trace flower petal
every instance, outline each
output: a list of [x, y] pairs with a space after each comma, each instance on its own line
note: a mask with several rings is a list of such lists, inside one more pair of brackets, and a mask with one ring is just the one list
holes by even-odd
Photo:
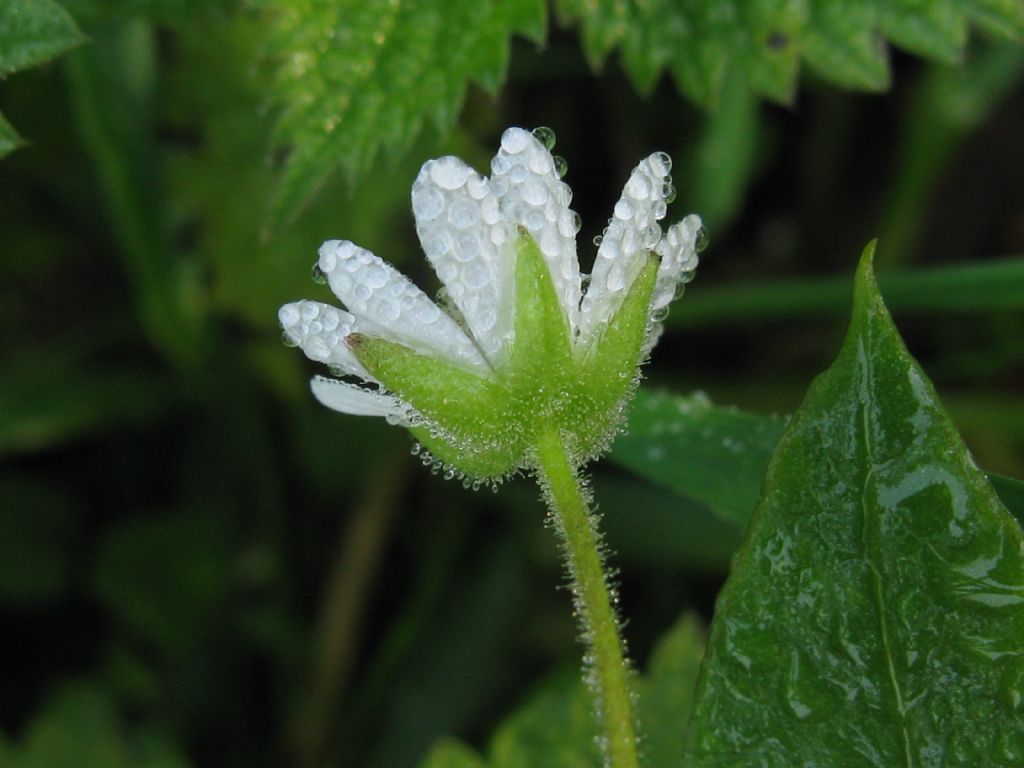
[[667, 306], [676, 295], [679, 287], [689, 281], [699, 262], [696, 245], [702, 225], [699, 216], [691, 214], [668, 229], [664, 236], [655, 249], [661, 258], [657, 282], [652, 296], [651, 307], [653, 313]]
[[529, 132], [520, 128], [509, 128], [503, 134], [500, 148], [491, 165], [490, 191], [499, 199], [502, 218], [508, 226], [506, 238], [514, 238], [517, 225], [525, 227], [537, 243], [549, 269], [572, 332], [577, 328], [581, 293], [581, 281], [575, 239], [579, 228], [578, 217], [569, 208], [572, 190], [558, 179], [553, 158], [548, 149]]
[[381, 392], [367, 389], [339, 380], [318, 376], [311, 379], [311, 389], [316, 399], [324, 405], [334, 410], [353, 415], [384, 416], [390, 423], [407, 427], [413, 425], [412, 408], [396, 397]]
[[437, 354], [473, 370], [490, 371], [489, 365], [460, 326], [407, 278], [380, 258], [348, 241], [330, 240], [320, 246], [318, 266], [328, 280], [331, 288], [355, 317], [362, 330], [409, 346], [426, 354]]
[[500, 219], [498, 199], [491, 193], [487, 181], [455, 156], [425, 162], [413, 185], [411, 197], [417, 232], [425, 253], [484, 354], [494, 366], [500, 363], [512, 329], [511, 260], [499, 258], [499, 246], [507, 237]]
[[659, 270], [650, 305], [651, 318], [642, 350], [645, 356], [656, 344], [663, 330], [662, 321], [667, 313], [670, 302], [681, 293], [683, 286], [691, 280], [698, 265], [698, 257], [696, 245], [702, 225], [699, 216], [692, 214], [669, 228], [655, 250], [661, 258]]
[[602, 237], [588, 290], [582, 301], [580, 323], [580, 343], [584, 346], [588, 345], [617, 310], [643, 265], [646, 253], [655, 250], [663, 235], [658, 221], [666, 214], [667, 199], [672, 193], [670, 172], [671, 162], [666, 154], [658, 152], [642, 160], [632, 172], [614, 209], [612, 218]]
[[349, 313], [326, 304], [306, 300], [283, 305], [277, 314], [284, 333], [290, 342], [301, 347], [306, 356], [314, 361], [338, 367], [345, 373], [356, 375], [370, 381], [374, 380], [358, 361], [345, 342], [345, 337], [358, 330], [355, 318]]

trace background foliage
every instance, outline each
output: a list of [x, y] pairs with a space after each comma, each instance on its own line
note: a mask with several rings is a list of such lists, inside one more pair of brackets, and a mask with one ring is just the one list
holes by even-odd
[[[621, 582], [632, 652], [642, 670], [693, 669], [702, 630], [755, 500], [768, 453], [810, 382], [836, 356], [849, 313], [852, 275], [861, 245], [877, 234], [879, 284], [903, 337], [932, 380], [979, 464], [988, 472], [1024, 477], [1024, 151], [1023, 8], [1015, 1], [909, 3], [777, 2], [424, 2], [112, 0], [0, 0], [0, 163], [0, 460], [0, 612], [7, 652], [0, 681], [0, 762], [7, 766], [415, 765], [441, 735], [458, 735], [495, 765], [518, 765], [537, 717], [579, 719], [576, 645], [556, 552], [531, 485], [514, 481], [496, 495], [467, 492], [416, 467], [406, 436], [379, 423], [325, 413], [307, 394], [311, 365], [279, 344], [275, 310], [285, 300], [328, 295], [308, 279], [316, 248], [328, 236], [354, 239], [432, 285], [412, 228], [407, 192], [420, 162], [455, 153], [484, 169], [503, 126], [547, 124], [556, 130], [585, 226], [580, 240], [584, 263], [633, 161], [660, 148], [676, 157], [677, 217], [694, 209], [704, 215], [713, 239], [695, 283], [674, 310], [648, 372], [650, 388], [707, 394], [676, 401], [646, 394], [634, 412], [635, 428], [593, 478]], [[450, 742], [443, 748], [472, 766], [479, 757]], [[1022, 487], [1006, 479], [997, 487], [1005, 500]], [[681, 420], [647, 417], [672, 408]]]

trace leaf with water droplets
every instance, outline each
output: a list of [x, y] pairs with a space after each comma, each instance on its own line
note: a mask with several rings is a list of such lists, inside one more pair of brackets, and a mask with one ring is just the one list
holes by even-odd
[[768, 469], [763, 494], [718, 605], [687, 739], [687, 765], [697, 768], [744, 765], [913, 766], [1020, 766], [1024, 757], [1024, 536], [968, 453], [924, 373], [907, 352], [877, 292], [869, 246], [858, 270], [851, 327], [836, 363], [816, 381], [780, 441]]

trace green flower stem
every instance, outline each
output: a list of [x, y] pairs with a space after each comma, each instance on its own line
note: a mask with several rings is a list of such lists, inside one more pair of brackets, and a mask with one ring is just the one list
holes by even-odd
[[611, 768], [637, 768], [636, 741], [627, 668], [603, 565], [595, 518], [591, 515], [579, 478], [569, 457], [559, 429], [552, 424], [538, 432], [535, 447], [539, 480], [547, 491], [547, 500], [562, 537], [572, 579], [574, 596], [590, 657], [601, 725], [604, 730], [606, 754]]

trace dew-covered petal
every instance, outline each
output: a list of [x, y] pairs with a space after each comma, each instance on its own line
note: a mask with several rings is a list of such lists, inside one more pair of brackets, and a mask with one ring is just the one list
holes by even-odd
[[668, 306], [674, 298], [680, 295], [685, 285], [691, 281], [698, 265], [697, 242], [702, 226], [699, 216], [691, 214], [669, 228], [655, 250], [661, 258], [658, 274], [650, 305], [651, 318], [642, 351], [645, 355], [655, 346], [662, 332], [662, 322], [668, 311]]
[[372, 377], [357, 360], [345, 342], [345, 337], [358, 330], [356, 319], [349, 313], [327, 304], [306, 300], [283, 305], [277, 313], [286, 341], [300, 347], [309, 359], [340, 369], [341, 372], [358, 376], [371, 381]]
[[318, 266], [327, 279], [331, 288], [352, 314], [363, 330], [406, 345], [425, 354], [437, 354], [451, 361], [482, 372], [490, 371], [490, 367], [461, 327], [407, 278], [380, 258], [348, 241], [330, 240], [320, 246]]
[[581, 287], [579, 265], [576, 252], [576, 233], [579, 229], [578, 218], [570, 209], [571, 189], [559, 180], [550, 151], [528, 131], [520, 128], [509, 128], [503, 134], [499, 151], [491, 163], [490, 190], [499, 200], [501, 216], [507, 227], [506, 238], [514, 238], [517, 226], [523, 226], [533, 237], [546, 261], [572, 331], [577, 328]]
[[646, 253], [656, 250], [662, 236], [659, 220], [664, 217], [668, 201], [674, 194], [670, 176], [671, 162], [666, 154], [658, 152], [642, 160], [632, 172], [614, 209], [608, 226], [602, 236], [589, 287], [581, 306], [580, 329], [580, 344], [588, 345], [618, 308], [643, 265]]
[[384, 416], [390, 423], [409, 427], [413, 422], [413, 410], [398, 398], [375, 390], [371, 390], [340, 380], [318, 376], [311, 379], [311, 390], [318, 401], [329, 408], [347, 414], [365, 416]]
[[702, 225], [699, 215], [691, 214], [669, 228], [655, 249], [661, 258], [661, 262], [657, 281], [652, 298], [651, 309], [655, 312], [667, 306], [678, 293], [681, 286], [690, 281], [698, 265], [697, 242]]
[[[445, 157], [424, 163], [412, 187], [412, 203], [417, 232], [424, 251], [445, 287], [448, 296], [462, 315], [468, 328], [486, 357], [495, 366], [503, 360], [506, 343], [512, 331], [512, 293], [510, 289], [510, 260], [499, 258], [500, 246], [505, 240], [498, 199], [490, 190], [488, 181], [456, 157]], [[495, 235], [494, 228], [502, 230]]]

